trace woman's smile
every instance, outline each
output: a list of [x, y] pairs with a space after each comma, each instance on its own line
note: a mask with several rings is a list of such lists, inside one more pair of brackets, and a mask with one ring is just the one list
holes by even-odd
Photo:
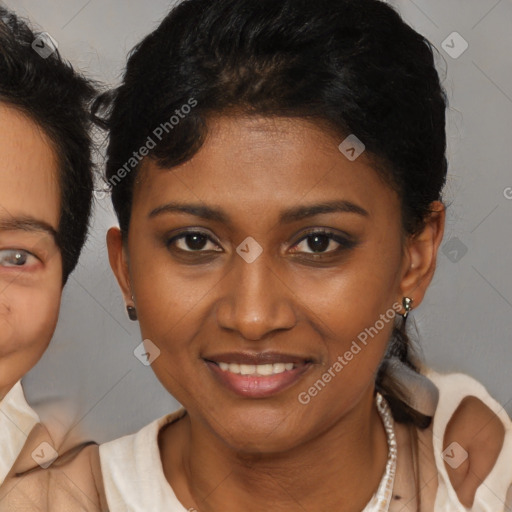
[[241, 396], [249, 398], [265, 398], [270, 397], [298, 383], [313, 364], [313, 359], [271, 352], [255, 353], [239, 352], [241, 353], [226, 353], [208, 357], [203, 359], [217, 381], [231, 391]]

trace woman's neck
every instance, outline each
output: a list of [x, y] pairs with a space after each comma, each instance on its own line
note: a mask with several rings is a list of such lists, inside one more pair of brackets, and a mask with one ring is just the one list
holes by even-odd
[[160, 449], [165, 475], [177, 497], [186, 509], [195, 509], [199, 512], [228, 512], [272, 510], [276, 512], [292, 510], [318, 512], [332, 509], [338, 512], [360, 512], [376, 490], [384, 472], [388, 450], [386, 434], [372, 396], [371, 396], [319, 436], [287, 452], [269, 454], [255, 453], [242, 455], [231, 450], [213, 433], [187, 415], [180, 421], [161, 432]]

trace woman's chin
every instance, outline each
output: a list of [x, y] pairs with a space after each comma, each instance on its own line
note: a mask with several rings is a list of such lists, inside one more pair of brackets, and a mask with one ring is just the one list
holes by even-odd
[[[262, 410], [256, 411], [223, 412], [209, 423], [214, 430], [216, 437], [220, 438], [232, 451], [240, 455], [253, 456], [259, 457], [288, 451], [298, 446], [309, 438], [308, 433], [314, 426], [308, 427], [306, 423], [294, 415], [292, 411], [284, 411]], [[217, 428], [222, 425], [222, 429]]]

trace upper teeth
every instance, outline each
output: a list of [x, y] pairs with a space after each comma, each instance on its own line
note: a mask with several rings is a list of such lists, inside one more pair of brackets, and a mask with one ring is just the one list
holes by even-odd
[[223, 371], [228, 371], [232, 373], [244, 375], [269, 375], [283, 373], [281, 372], [292, 370], [295, 364], [291, 363], [278, 363], [272, 364], [252, 365], [220, 362], [218, 364]]

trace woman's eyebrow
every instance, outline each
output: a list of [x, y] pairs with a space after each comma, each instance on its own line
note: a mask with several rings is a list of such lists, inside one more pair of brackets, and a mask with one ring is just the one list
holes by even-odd
[[38, 232], [42, 232], [48, 234], [58, 246], [58, 233], [51, 225], [45, 222], [29, 216], [24, 216], [22, 217], [18, 217], [0, 218], [0, 231], [15, 231]]
[[[282, 211], [279, 217], [279, 222], [283, 224], [296, 222], [305, 218], [328, 213], [354, 213], [366, 217], [370, 216], [368, 211], [355, 203], [345, 200], [338, 200], [315, 204], [298, 206]], [[231, 221], [230, 217], [219, 208], [207, 206], [202, 204], [171, 202], [153, 209], [149, 214], [149, 219], [165, 213], [172, 213], [176, 212], [189, 214], [207, 220], [211, 220], [230, 225]]]
[[280, 223], [290, 223], [321, 214], [336, 213], [354, 213], [365, 217], [369, 216], [369, 212], [362, 207], [350, 201], [344, 200], [337, 200], [317, 204], [305, 205], [291, 208], [282, 212], [280, 216]]

